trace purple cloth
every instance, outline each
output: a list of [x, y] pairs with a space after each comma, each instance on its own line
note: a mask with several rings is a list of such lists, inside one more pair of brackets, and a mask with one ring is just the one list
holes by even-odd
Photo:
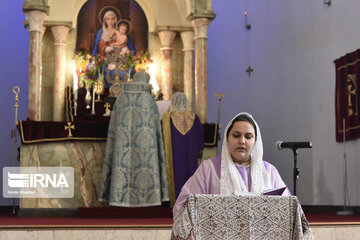
[[[175, 216], [184, 204], [187, 198], [191, 194], [220, 194], [221, 162], [221, 158], [222, 157], [218, 156], [211, 159], [203, 161], [194, 174], [185, 184], [182, 189], [180, 194], [173, 208], [173, 216]], [[272, 188], [286, 187], [286, 186], [276, 168], [271, 164], [265, 161], [263, 161], [265, 167], [270, 176]], [[248, 189], [251, 189], [251, 180], [250, 167], [236, 166], [240, 173], [245, 183], [248, 182]], [[291, 195], [290, 191], [286, 189], [282, 196], [287, 196]]]
[[204, 138], [203, 127], [197, 115], [195, 115], [194, 123], [191, 129], [184, 135], [182, 134], [175, 128], [171, 118], [171, 139], [172, 143], [173, 163], [174, 174], [175, 188], [176, 199], [180, 193], [182, 187], [186, 182], [194, 173], [197, 169], [198, 165], [199, 152], [203, 150], [204, 146]]

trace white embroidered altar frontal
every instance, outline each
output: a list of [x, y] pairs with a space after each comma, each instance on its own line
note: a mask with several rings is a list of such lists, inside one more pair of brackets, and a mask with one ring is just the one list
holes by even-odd
[[296, 196], [290, 196], [286, 197], [278, 196], [237, 196], [233, 195], [229, 196], [221, 195], [199, 194], [190, 195], [185, 205], [179, 212], [174, 219], [173, 230], [171, 239], [199, 239], [203, 240], [208, 239], [231, 239], [278, 240], [282, 239], [286, 240], [293, 239], [313, 239], [313, 235], [298, 200]]

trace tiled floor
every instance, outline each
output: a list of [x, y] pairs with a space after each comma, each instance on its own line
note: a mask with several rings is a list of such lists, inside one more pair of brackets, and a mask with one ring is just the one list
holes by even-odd
[[171, 230], [105, 230], [107, 229], [97, 230], [84, 229], [78, 230], [57, 230], [8, 230], [0, 232], [0, 240], [84, 240], [127, 240], [159, 240], [170, 239]]
[[[19, 230], [4, 230], [0, 231], [0, 240], [84, 240], [150, 240], [170, 240], [171, 229], [164, 230], [164, 229], [159, 230], [155, 229], [151, 230], [138, 230], [134, 229], [130, 230], [122, 229], [118, 230], [110, 229], [97, 229], [93, 230], [89, 229], [65, 229], [23, 230], [17, 229]], [[316, 240], [345, 240], [349, 239], [354, 240], [360, 240], [360, 225], [348, 225], [344, 226], [321, 226], [311, 227]]]
[[[88, 218], [48, 218], [18, 217], [5, 215], [0, 218], [0, 240], [81, 240], [120, 240], [140, 240], [144, 239], [155, 240], [170, 240], [172, 220], [162, 219], [156, 221], [149, 219], [123, 219], [116, 218], [100, 219]], [[339, 216], [328, 215], [325, 219], [323, 215], [309, 214], [308, 219], [316, 240], [360, 240], [360, 222], [357, 215], [343, 219]], [[124, 224], [124, 220], [126, 220], [126, 224]]]

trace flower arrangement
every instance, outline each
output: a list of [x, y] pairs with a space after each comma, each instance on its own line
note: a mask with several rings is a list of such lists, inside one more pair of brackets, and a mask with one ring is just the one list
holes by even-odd
[[137, 72], [138, 71], [144, 71], [148, 70], [148, 65], [153, 62], [148, 52], [142, 52], [136, 55], [133, 54], [133, 52], [129, 52], [124, 54], [124, 60], [121, 65], [120, 68], [122, 70], [127, 72], [130, 80], [131, 72], [133, 69]]
[[135, 70], [138, 71], [148, 71], [149, 69], [149, 64], [153, 62], [153, 60], [152, 60], [149, 52], [144, 52], [146, 53], [140, 53], [140, 54], [136, 56], [136, 63]]
[[92, 88], [94, 85], [98, 80], [100, 76], [103, 76], [105, 67], [107, 63], [105, 59], [100, 57], [98, 54], [92, 55], [88, 52], [85, 50], [81, 50], [79, 51], [75, 51], [74, 56], [75, 62], [76, 60], [77, 65], [80, 65], [80, 69], [85, 69], [82, 71], [80, 71], [79, 76], [80, 81], [84, 83], [86, 88]]
[[104, 58], [97, 54], [96, 54], [92, 56], [92, 60], [91, 62], [95, 67], [96, 72], [97, 70], [97, 77], [99, 77], [104, 74], [105, 69], [107, 64], [106, 58]]
[[84, 50], [76, 50], [73, 57], [74, 61], [75, 61], [78, 72], [79, 73], [80, 73], [84, 70], [85, 70], [88, 64], [90, 59], [91, 59], [91, 55], [88, 51]]
[[73, 57], [76, 62], [78, 63], [82, 63], [88, 61], [90, 57], [90, 55], [88, 51], [81, 49], [83, 50], [76, 50], [74, 53], [74, 57]]
[[92, 88], [95, 83], [96, 82], [98, 77], [97, 75], [97, 71], [96, 67], [94, 63], [91, 63], [85, 70], [85, 71], [80, 74], [80, 79], [81, 83], [82, 81], [86, 88]]
[[[91, 55], [88, 51], [84, 50], [74, 51], [74, 58], [76, 62], [78, 68], [84, 70], [79, 72], [79, 77], [80, 81], [84, 83], [86, 88], [92, 88], [97, 82], [99, 78], [103, 79], [104, 73], [108, 63], [106, 59], [97, 54]], [[148, 52], [142, 52], [135, 55], [131, 51], [121, 56], [120, 70], [121, 70], [127, 73], [127, 74], [130, 81], [132, 71], [147, 71], [149, 67], [148, 65], [153, 62]]]

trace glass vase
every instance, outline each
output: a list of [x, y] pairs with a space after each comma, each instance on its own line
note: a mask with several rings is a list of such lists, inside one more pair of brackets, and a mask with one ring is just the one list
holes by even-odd
[[104, 89], [104, 76], [105, 75], [101, 74], [98, 79], [94, 86], [95, 91], [97, 95], [97, 98], [95, 102], [102, 102], [100, 95], [103, 93]]
[[89, 88], [86, 88], [86, 92], [85, 99], [86, 109], [91, 109], [90, 102], [91, 104], [91, 98], [92, 100], [91, 94]]

